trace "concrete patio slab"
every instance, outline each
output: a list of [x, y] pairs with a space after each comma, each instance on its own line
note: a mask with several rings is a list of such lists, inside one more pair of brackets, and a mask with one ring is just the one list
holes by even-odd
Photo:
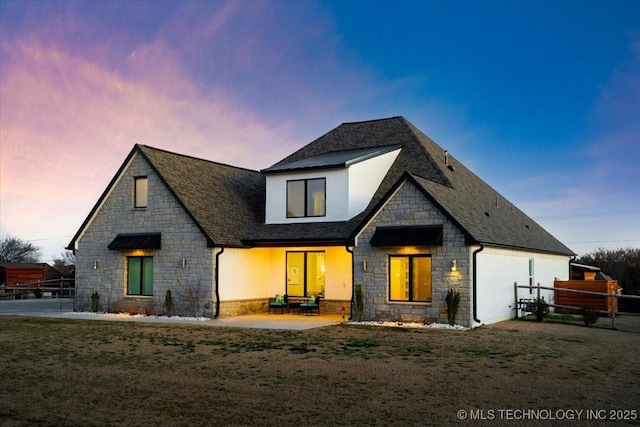
[[20, 300], [0, 301], [0, 315], [10, 315], [44, 317], [85, 320], [140, 322], [144, 323], [193, 324], [215, 327], [236, 327], [262, 329], [291, 330], [303, 330], [340, 324], [347, 320], [338, 315], [316, 315], [312, 316], [289, 314], [259, 314], [213, 319], [200, 319], [184, 317], [148, 316], [131, 316], [123, 314], [99, 314], [88, 312], [73, 312], [73, 304], [71, 299], [29, 299], [27, 300]]

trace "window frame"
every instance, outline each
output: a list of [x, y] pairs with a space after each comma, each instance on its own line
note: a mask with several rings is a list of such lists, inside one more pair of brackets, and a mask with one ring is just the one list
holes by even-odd
[[[152, 297], [154, 290], [153, 291], [154, 283], [154, 269], [153, 256], [145, 255], [141, 256], [126, 256], [127, 262], [126, 287], [126, 295], [134, 297]], [[131, 278], [130, 274], [131, 268], [131, 261], [134, 259], [140, 260], [140, 266], [139, 287], [139, 293], [131, 293]], [[151, 259], [151, 293], [144, 293], [145, 273], [145, 259]]]
[[[319, 177], [321, 178], [316, 178], [294, 179], [286, 181], [286, 218], [302, 218], [325, 217], [327, 209], [326, 204], [327, 193], [326, 190], [326, 177]], [[303, 181], [304, 185], [304, 201], [303, 203], [304, 211], [303, 215], [296, 215], [293, 213], [290, 214], [289, 205], [290, 207], [290, 183], [298, 183]], [[323, 201], [323, 212], [320, 214], [314, 214], [309, 211], [309, 202], [311, 199], [310, 189], [309, 184], [314, 181], [322, 181]]]
[[534, 258], [529, 258], [528, 263], [528, 267], [529, 275], [528, 273], [529, 290], [529, 294], [532, 295], [533, 294], [533, 290], [535, 275], [535, 263]]
[[[431, 254], [390, 254], [388, 257], [388, 296], [389, 302], [398, 303], [432, 303], [433, 299], [433, 258]], [[413, 298], [414, 288], [413, 284], [414, 276], [414, 259], [418, 258], [430, 258], [430, 282], [431, 291], [428, 299], [424, 300], [417, 300]], [[392, 299], [392, 275], [391, 260], [394, 258], [406, 258], [408, 261], [408, 291], [409, 291], [407, 300]]]
[[[149, 196], [149, 183], [148, 176], [134, 176], [133, 191], [133, 209], [144, 209], [148, 208]], [[144, 204], [138, 204], [138, 197], [142, 189], [138, 185], [143, 182], [147, 183], [144, 189], [145, 197]]]
[[[325, 268], [323, 269], [324, 277], [324, 281], [322, 295], [326, 292], [326, 252], [321, 250], [304, 251], [300, 250], [301, 251], [286, 251], [285, 256], [285, 292], [287, 295], [299, 298], [305, 298], [310, 297], [309, 291], [308, 274], [308, 254], [323, 254], [323, 264]], [[304, 271], [298, 277], [303, 279], [303, 295], [290, 295], [289, 292], [289, 254], [303, 254], [303, 265]]]

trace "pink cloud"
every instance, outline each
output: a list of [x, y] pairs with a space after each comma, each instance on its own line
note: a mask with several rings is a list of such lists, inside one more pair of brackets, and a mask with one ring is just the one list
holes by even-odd
[[[0, 192], [2, 231], [29, 240], [73, 234], [108, 183], [135, 142], [222, 162], [255, 168], [267, 167], [289, 151], [286, 147], [293, 144], [288, 126], [271, 127], [249, 112], [238, 109], [232, 99], [221, 90], [206, 91], [206, 96], [185, 75], [172, 54], [160, 43], [140, 47], [131, 59], [133, 70], [154, 70], [145, 76], [141, 71], [125, 76], [88, 59], [76, 56], [60, 48], [52, 48], [31, 39], [23, 39], [19, 43], [3, 44], [0, 116], [1, 187]], [[246, 154], [258, 148], [264, 153], [260, 156]], [[62, 242], [55, 254], [59, 254], [66, 242]]]

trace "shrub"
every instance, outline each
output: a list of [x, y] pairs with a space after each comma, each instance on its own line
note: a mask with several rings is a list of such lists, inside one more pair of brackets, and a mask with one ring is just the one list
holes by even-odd
[[460, 296], [459, 292], [453, 289], [449, 289], [446, 296], [447, 310], [448, 323], [451, 325], [455, 325], [456, 318], [459, 305], [460, 301]]
[[584, 306], [580, 308], [580, 313], [582, 316], [584, 323], [585, 327], [590, 327], [597, 322], [600, 316], [599, 312], [597, 310], [590, 307], [588, 307]]
[[43, 290], [41, 288], [37, 288], [33, 290], [34, 295], [37, 299], [41, 299], [43, 295]]
[[98, 292], [94, 292], [91, 296], [91, 306], [92, 312], [97, 313], [99, 309], [99, 303], [100, 297]]
[[211, 287], [206, 285], [199, 279], [192, 282], [182, 282], [178, 279], [178, 297], [180, 301], [186, 303], [186, 305], [192, 307], [196, 318], [200, 316], [200, 308], [206, 300], [207, 294]]
[[167, 290], [165, 297], [165, 307], [167, 311], [167, 316], [170, 317], [174, 314], [173, 313], [174, 304], [172, 295], [171, 290]]
[[154, 315], [158, 315], [158, 304], [154, 301], [149, 301], [144, 305], [143, 310], [145, 315], [147, 316]]
[[532, 311], [536, 318], [537, 322], [542, 322], [548, 315], [550, 311], [550, 304], [546, 301], [544, 297], [534, 298], [531, 303]]
[[129, 301], [127, 305], [127, 310], [128, 314], [133, 315], [135, 315], [139, 314], [140, 310], [139, 304], [135, 301]]
[[121, 300], [116, 300], [111, 304], [111, 308], [112, 312], [118, 314], [118, 313], [122, 313], [124, 310], [124, 302]]
[[363, 316], [364, 306], [364, 296], [362, 286], [360, 283], [355, 286], [355, 299], [354, 308], [355, 316], [357, 321], [361, 321]]

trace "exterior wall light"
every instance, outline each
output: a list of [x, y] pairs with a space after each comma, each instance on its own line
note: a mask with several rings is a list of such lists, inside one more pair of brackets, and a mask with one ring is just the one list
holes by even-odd
[[457, 271], [457, 262], [455, 258], [453, 261], [452, 259], [451, 267], [451, 271], [453, 272]]
[[94, 270], [97, 270], [99, 267], [99, 262], [96, 258], [96, 260], [94, 260], [93, 267]]
[[182, 260], [182, 267], [184, 270], [187, 266], [187, 260], [188, 259], [184, 258]]
[[364, 260], [363, 261], [363, 271], [366, 272], [367, 270], [367, 263], [366, 259]]

